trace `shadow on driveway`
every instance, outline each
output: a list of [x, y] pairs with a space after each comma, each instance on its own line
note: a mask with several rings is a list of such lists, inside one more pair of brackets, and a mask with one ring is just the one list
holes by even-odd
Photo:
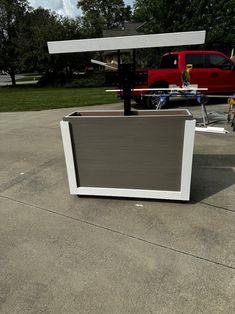
[[197, 201], [201, 201], [217, 193], [222, 191], [231, 186], [235, 184], [235, 174], [232, 168], [235, 167], [235, 155], [225, 155], [199, 154], [195, 154], [193, 162], [192, 179], [191, 197]]

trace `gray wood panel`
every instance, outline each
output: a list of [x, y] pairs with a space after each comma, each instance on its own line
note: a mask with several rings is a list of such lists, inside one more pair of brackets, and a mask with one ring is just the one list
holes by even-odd
[[71, 131], [77, 177], [80, 186], [91, 187], [122, 188], [155, 190], [180, 191], [182, 157], [185, 119], [192, 119], [188, 114], [177, 113], [170, 115], [141, 116], [117, 117], [112, 116], [106, 117], [94, 116], [90, 116], [83, 113], [79, 116], [67, 117], [64, 119], [70, 122]]

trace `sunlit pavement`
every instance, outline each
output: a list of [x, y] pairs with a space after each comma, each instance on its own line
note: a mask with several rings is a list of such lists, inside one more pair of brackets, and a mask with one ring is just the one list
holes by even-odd
[[[0, 234], [0, 312], [5, 314], [22, 313], [108, 313], [169, 313], [235, 313], [235, 160], [235, 135], [226, 120], [228, 104], [215, 104], [207, 107], [209, 116], [218, 120], [213, 125], [225, 127], [231, 134], [196, 134], [192, 178], [191, 201], [186, 203], [154, 200], [87, 197], [80, 198], [69, 194], [59, 123], [64, 115], [76, 110], [76, 108], [20, 113], [0, 113], [1, 136]], [[83, 110], [123, 108], [120, 104], [83, 108]], [[201, 111], [200, 106], [188, 106], [195, 116], [200, 119]]]

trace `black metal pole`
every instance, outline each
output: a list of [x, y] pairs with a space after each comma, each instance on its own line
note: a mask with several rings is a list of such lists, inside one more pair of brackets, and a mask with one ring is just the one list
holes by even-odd
[[131, 95], [132, 97], [131, 91], [133, 83], [133, 65], [131, 64], [121, 64], [120, 50], [117, 51], [118, 61], [118, 70], [119, 84], [119, 88], [122, 89], [123, 92], [122, 93], [124, 105], [124, 115], [126, 116], [131, 114]]
[[123, 64], [122, 67], [123, 88], [124, 109], [124, 115], [130, 115], [131, 113], [131, 99], [132, 93], [131, 91], [132, 87], [132, 74], [133, 76], [132, 69], [132, 64]]
[[121, 57], [120, 50], [117, 50], [118, 68], [118, 86], [120, 90], [122, 88], [121, 77]]
[[133, 71], [135, 74], [136, 64], [136, 51], [137, 50], [133, 49], [133, 54], [132, 52], [133, 60]]
[[121, 61], [120, 50], [117, 51], [118, 65], [118, 69], [120, 67]]

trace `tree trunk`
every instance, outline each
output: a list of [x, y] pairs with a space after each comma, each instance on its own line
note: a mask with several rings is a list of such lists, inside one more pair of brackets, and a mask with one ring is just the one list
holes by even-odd
[[12, 86], [15, 87], [16, 85], [15, 73], [14, 69], [11, 69], [9, 72], [10, 78], [11, 76]]

